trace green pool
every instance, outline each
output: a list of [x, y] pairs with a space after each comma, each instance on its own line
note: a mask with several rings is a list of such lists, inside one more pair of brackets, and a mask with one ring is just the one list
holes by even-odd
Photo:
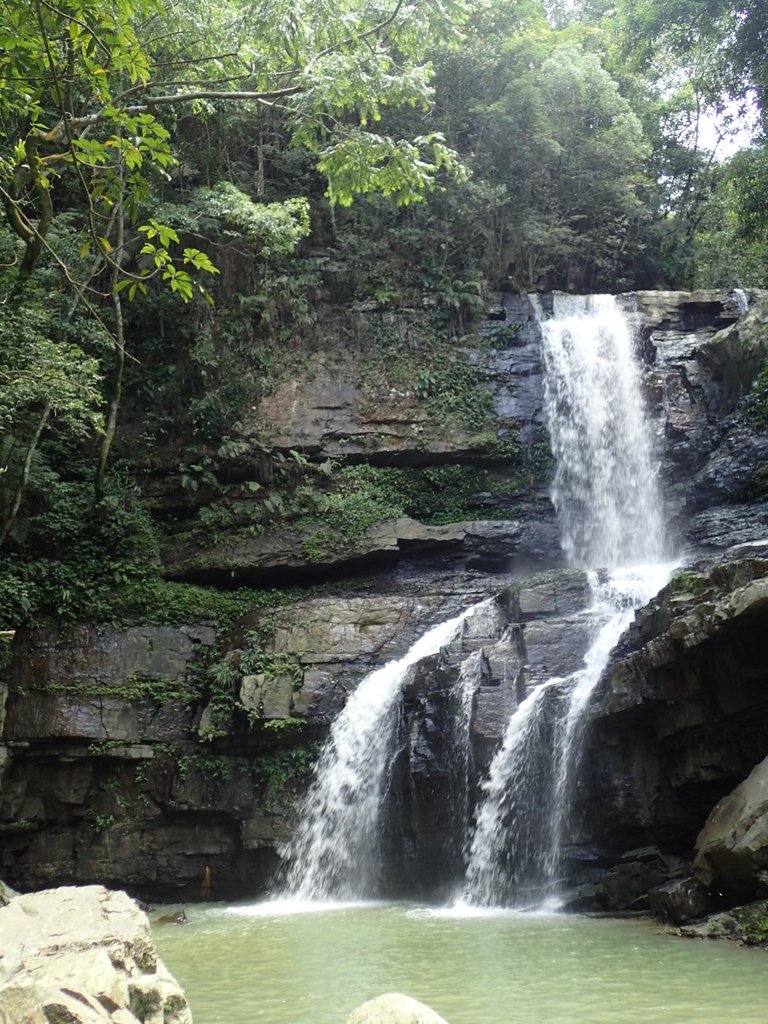
[[363, 904], [309, 911], [278, 902], [233, 906], [213, 905], [187, 907], [188, 924], [155, 926], [155, 939], [161, 956], [188, 993], [196, 1024], [343, 1024], [349, 1012], [361, 1002], [388, 991], [402, 991], [431, 1005], [452, 1024], [619, 1024], [641, 1021], [651, 1024], [768, 1024], [768, 953], [724, 943], [686, 940], [663, 934], [650, 922], [491, 912], [444, 911], [413, 904]]

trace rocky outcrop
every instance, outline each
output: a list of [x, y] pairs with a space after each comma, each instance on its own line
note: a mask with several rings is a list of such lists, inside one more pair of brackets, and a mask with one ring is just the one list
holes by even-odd
[[191, 1024], [192, 1017], [184, 994], [155, 953], [146, 916], [123, 892], [110, 892], [99, 885], [82, 888], [60, 888], [19, 896], [0, 910], [0, 1024]]
[[346, 1024], [447, 1024], [444, 1018], [429, 1007], [408, 996], [398, 993], [390, 993], [378, 997], [363, 1004], [353, 1011], [347, 1019]]
[[455, 570], [480, 568], [501, 571], [517, 559], [530, 560], [536, 558], [557, 559], [558, 534], [549, 508], [537, 514], [530, 513], [515, 520], [472, 521], [430, 526], [409, 518], [392, 519], [375, 524], [354, 540], [337, 539], [337, 544], [323, 543], [320, 554], [309, 556], [314, 536], [313, 528], [275, 530], [265, 535], [255, 536], [247, 529], [208, 543], [202, 551], [198, 541], [181, 537], [169, 543], [165, 551], [166, 573], [172, 579], [218, 584], [263, 585], [277, 582], [306, 581], [360, 571], [364, 567], [368, 572], [408, 559], [441, 559]]
[[768, 900], [763, 900], [713, 914], [703, 920], [686, 924], [679, 928], [678, 934], [693, 938], [709, 938], [734, 940], [745, 945], [768, 947]]
[[710, 888], [714, 886], [736, 900], [760, 894], [768, 896], [768, 756], [750, 774], [736, 789], [715, 806], [696, 841], [697, 856], [694, 862], [694, 870], [698, 878]]
[[[385, 826], [388, 872], [386, 886], [394, 895], [429, 893], [462, 877], [467, 824], [479, 795], [478, 787], [503, 736], [509, 718], [530, 690], [550, 676], [569, 672], [582, 659], [591, 638], [591, 592], [585, 572], [554, 570], [521, 580], [468, 616], [456, 638], [437, 655], [415, 665], [404, 687], [400, 711], [400, 751], [393, 764], [391, 792]], [[543, 737], [549, 725], [542, 725]]]
[[[219, 472], [230, 481], [256, 481], [254, 492], [237, 492], [224, 519], [226, 526], [207, 531], [184, 519], [215, 496], [200, 489], [192, 503], [166, 493], [179, 474], [160, 473], [147, 482], [150, 501], [173, 512], [179, 527], [165, 537], [162, 555], [167, 574], [175, 579], [229, 585], [234, 581], [256, 585], [325, 579], [418, 559], [471, 568], [521, 564], [552, 566], [559, 557], [557, 533], [547, 492], [549, 465], [539, 311], [552, 312], [553, 296], [492, 295], [490, 319], [460, 345], [439, 351], [439, 366], [454, 365], [475, 376], [464, 379], [442, 397], [420, 383], [419, 354], [424, 324], [387, 313], [367, 315], [394, 333], [393, 360], [411, 367], [399, 385], [388, 384], [386, 366], [354, 359], [347, 342], [329, 335], [325, 351], [312, 353], [291, 379], [279, 383], [254, 411], [236, 443], [238, 454]], [[643, 385], [655, 430], [655, 449], [667, 499], [669, 523], [678, 540], [704, 548], [720, 548], [757, 537], [752, 505], [764, 496], [756, 491], [754, 472], [768, 463], [768, 434], [756, 433], [745, 414], [743, 399], [767, 356], [768, 292], [636, 292], [619, 297], [632, 322], [644, 366]], [[499, 473], [500, 494], [478, 492], [472, 500], [496, 519], [428, 525], [401, 516], [377, 522], [365, 530], [342, 535], [316, 515], [286, 521], [280, 516], [263, 518], [260, 510], [274, 481], [262, 464], [267, 449], [283, 458], [296, 456], [314, 463], [331, 458], [340, 466], [411, 467], [494, 465]], [[473, 429], [450, 411], [467, 403], [488, 412], [484, 429]], [[440, 499], [448, 512], [452, 497], [449, 487]], [[733, 503], [750, 505], [733, 517]], [[756, 513], [768, 519], [768, 503]]]
[[[760, 558], [745, 558], [678, 574], [650, 605], [638, 611], [635, 622], [617, 648], [598, 688], [587, 741], [582, 840], [616, 853], [637, 845], [655, 847], [662, 858], [656, 878], [647, 877], [634, 894], [632, 903], [672, 877], [689, 874], [697, 836], [701, 830], [696, 875], [720, 900], [754, 899], [764, 895], [766, 856], [764, 764], [731, 795], [731, 791], [767, 756], [768, 711], [768, 562]], [[660, 891], [653, 900], [660, 909], [681, 896]], [[620, 864], [604, 877], [602, 888], [625, 871]], [[617, 907], [617, 900], [605, 891], [597, 903]], [[720, 803], [705, 825], [715, 803]]]

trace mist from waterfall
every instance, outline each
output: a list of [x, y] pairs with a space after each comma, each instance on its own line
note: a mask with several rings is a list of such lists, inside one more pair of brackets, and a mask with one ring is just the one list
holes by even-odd
[[570, 565], [590, 569], [592, 638], [582, 664], [566, 677], [551, 679], [525, 697], [511, 717], [484, 784], [469, 855], [464, 894], [465, 901], [480, 906], [537, 904], [556, 892], [579, 765], [587, 706], [612, 650], [639, 605], [649, 600], [667, 581], [673, 565], [662, 563], [665, 549], [662, 503], [654, 466], [651, 430], [643, 404], [640, 369], [630, 326], [613, 296], [555, 296], [553, 317], [545, 319], [538, 301], [545, 372], [545, 409], [556, 467], [551, 492], [561, 529], [561, 543]]

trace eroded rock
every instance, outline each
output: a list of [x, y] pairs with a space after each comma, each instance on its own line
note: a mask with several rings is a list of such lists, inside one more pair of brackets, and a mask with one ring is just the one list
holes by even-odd
[[80, 888], [59, 888], [15, 897], [0, 913], [0, 1020], [4, 1024], [118, 1024], [191, 1024], [192, 1019], [184, 993], [155, 954], [147, 918], [124, 892], [110, 892], [99, 885]]

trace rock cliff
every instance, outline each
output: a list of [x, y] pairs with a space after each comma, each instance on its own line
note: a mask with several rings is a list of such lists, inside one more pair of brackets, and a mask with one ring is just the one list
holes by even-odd
[[[441, 658], [418, 667], [404, 692], [389, 834], [393, 888], [422, 888], [448, 880], [457, 863], [456, 823], [439, 800], [458, 783], [451, 755], [451, 690], [463, 658], [475, 651], [479, 685], [470, 726], [471, 800], [510, 711], [532, 685], [571, 666], [586, 644], [584, 576], [562, 570], [557, 528], [549, 498], [540, 339], [536, 311], [529, 296], [498, 296], [482, 330], [453, 344], [448, 356], [419, 370], [419, 317], [381, 313], [384, 355], [402, 361], [388, 366], [332, 342], [255, 408], [227, 464], [229, 513], [206, 532], [185, 518], [170, 462], [146, 474], [146, 500], [170, 522], [162, 555], [168, 577], [212, 586], [323, 581], [325, 590], [248, 613], [236, 623], [197, 618], [178, 626], [143, 623], [43, 627], [19, 634], [2, 694], [5, 720], [0, 758], [0, 873], [24, 890], [56, 882], [106, 882], [148, 896], [198, 896], [208, 866], [215, 896], [261, 891], [269, 882], [279, 845], [293, 829], [292, 810], [329, 722], [365, 671], [403, 652], [426, 627], [485, 597], [497, 595], [494, 614], [476, 635], [466, 633]], [[768, 535], [768, 432], [756, 429], [747, 395], [766, 358], [766, 297], [762, 294], [640, 292], [621, 298], [636, 327], [658, 461], [676, 543], [691, 564], [638, 619], [608, 670], [595, 708], [584, 793], [591, 820], [573, 837], [575, 862], [634, 876], [638, 896], [686, 869], [697, 835], [717, 801], [727, 797], [767, 754], [761, 585], [767, 564], [754, 551], [726, 552]], [[326, 505], [264, 531], [248, 518], [278, 486], [262, 464], [265, 446], [291, 466], [333, 459], [352, 488]], [[347, 499], [372, 483], [389, 497], [350, 523]], [[198, 513], [211, 500], [202, 477], [194, 499]], [[627, 867], [624, 854], [645, 848]], [[597, 896], [606, 906], [626, 898]]]
[[696, 917], [716, 905], [763, 898], [767, 892], [768, 816], [764, 782], [768, 708], [768, 548], [732, 550], [730, 560], [683, 571], [641, 612], [614, 652], [592, 707], [585, 760], [589, 767], [583, 781], [580, 841], [615, 863], [589, 895], [596, 905], [616, 909], [648, 907], [648, 892], [675, 877], [692, 876], [687, 910], [679, 911], [682, 893], [668, 894], [658, 906], [671, 916]]

